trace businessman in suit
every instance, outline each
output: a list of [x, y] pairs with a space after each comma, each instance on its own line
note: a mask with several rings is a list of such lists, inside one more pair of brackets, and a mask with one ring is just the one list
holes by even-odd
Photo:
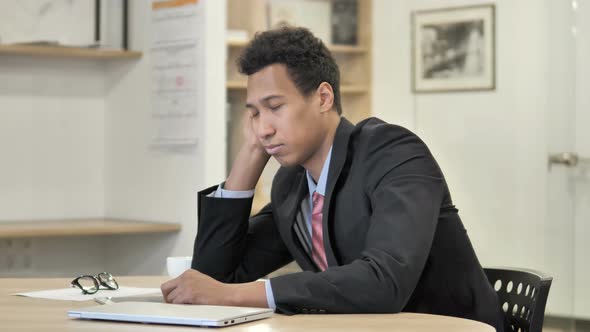
[[[300, 28], [281, 28], [256, 35], [239, 60], [240, 71], [248, 76], [246, 108], [245, 141], [225, 182], [200, 192], [198, 199], [199, 224], [191, 270], [161, 286], [167, 302], [271, 307], [282, 313], [391, 313], [404, 311], [455, 316], [482, 321], [503, 332], [504, 322], [496, 294], [486, 278], [450, 196], [443, 174], [425, 144], [409, 130], [372, 118], [353, 125], [341, 115], [338, 67], [324, 44], [307, 30]], [[249, 218], [254, 187], [271, 155], [282, 165], [272, 183], [271, 200], [256, 216]], [[256, 280], [294, 260], [300, 265], [302, 272], [279, 276], [261, 283]]]

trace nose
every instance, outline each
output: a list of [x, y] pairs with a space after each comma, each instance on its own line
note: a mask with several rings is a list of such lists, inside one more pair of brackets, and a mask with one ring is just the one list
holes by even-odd
[[275, 133], [276, 131], [274, 126], [271, 120], [266, 116], [261, 113], [258, 119], [256, 126], [257, 135], [260, 140], [267, 140], [272, 137]]

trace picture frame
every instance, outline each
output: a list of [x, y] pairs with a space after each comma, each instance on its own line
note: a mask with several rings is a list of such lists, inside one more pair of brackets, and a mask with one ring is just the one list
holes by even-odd
[[324, 43], [329, 44], [332, 36], [332, 24], [331, 20], [332, 12], [332, 4], [331, 0], [301, 0], [297, 1], [289, 0], [268, 0], [267, 19], [267, 28], [271, 29], [283, 26], [301, 26], [307, 28], [317, 37], [321, 39]]
[[45, 46], [88, 47], [96, 46], [98, 8], [99, 0], [69, 1], [0, 1], [0, 43], [7, 45], [15, 44]]
[[495, 4], [490, 4], [481, 5], [417, 11], [412, 13], [412, 63], [413, 93], [447, 92], [454, 91], [473, 91], [494, 90], [496, 77], [495, 70]]
[[65, 1], [14, 1], [0, 1], [0, 44], [26, 44], [30, 45], [93, 48], [103, 48], [127, 50], [129, 45], [128, 30], [129, 0], [93, 0]]
[[129, 49], [129, 35], [128, 31], [129, 27], [129, 0], [95, 0], [95, 37], [94, 35], [95, 43], [99, 47], [120, 49], [125, 50]]
[[331, 15], [332, 31], [331, 41], [332, 45], [349, 45], [353, 46], [358, 45], [358, 0], [332, 0], [332, 11]]

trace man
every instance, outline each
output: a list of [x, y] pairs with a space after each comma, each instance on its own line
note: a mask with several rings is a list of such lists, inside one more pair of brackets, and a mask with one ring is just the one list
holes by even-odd
[[[443, 174], [425, 144], [409, 130], [371, 118], [354, 126], [341, 116], [338, 67], [324, 44], [307, 30], [300, 28], [283, 28], [256, 35], [239, 60], [240, 71], [248, 76], [246, 108], [249, 116], [245, 128], [246, 139], [237, 156], [226, 183], [199, 192], [199, 224], [191, 270], [161, 286], [167, 302], [270, 307], [282, 313], [389, 313], [405, 311], [457, 316], [486, 322], [502, 332], [503, 320], [498, 300], [479, 263], [451, 199]], [[254, 187], [271, 155], [283, 166], [274, 177], [271, 193], [271, 202], [254, 217], [249, 218]], [[254, 281], [294, 260], [305, 271], [273, 278], [265, 282]]]

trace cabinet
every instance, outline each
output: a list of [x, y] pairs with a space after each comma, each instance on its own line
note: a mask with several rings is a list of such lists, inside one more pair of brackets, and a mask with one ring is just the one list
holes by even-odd
[[[357, 16], [357, 45], [333, 45], [325, 41], [335, 58], [339, 66], [341, 74], [341, 97], [344, 117], [354, 123], [371, 116], [371, 0], [356, 0]], [[248, 42], [236, 41], [227, 41], [226, 87], [229, 110], [228, 117], [228, 145], [227, 150], [228, 172], [241, 145], [242, 137], [241, 122], [246, 96], [246, 78], [237, 71], [236, 60]], [[267, 30], [267, 15], [270, 1], [264, 0], [227, 0], [227, 30], [244, 30], [251, 39], [257, 31]], [[279, 165], [272, 157], [257, 186], [253, 210], [253, 214], [269, 201], [269, 196], [272, 179]]]

